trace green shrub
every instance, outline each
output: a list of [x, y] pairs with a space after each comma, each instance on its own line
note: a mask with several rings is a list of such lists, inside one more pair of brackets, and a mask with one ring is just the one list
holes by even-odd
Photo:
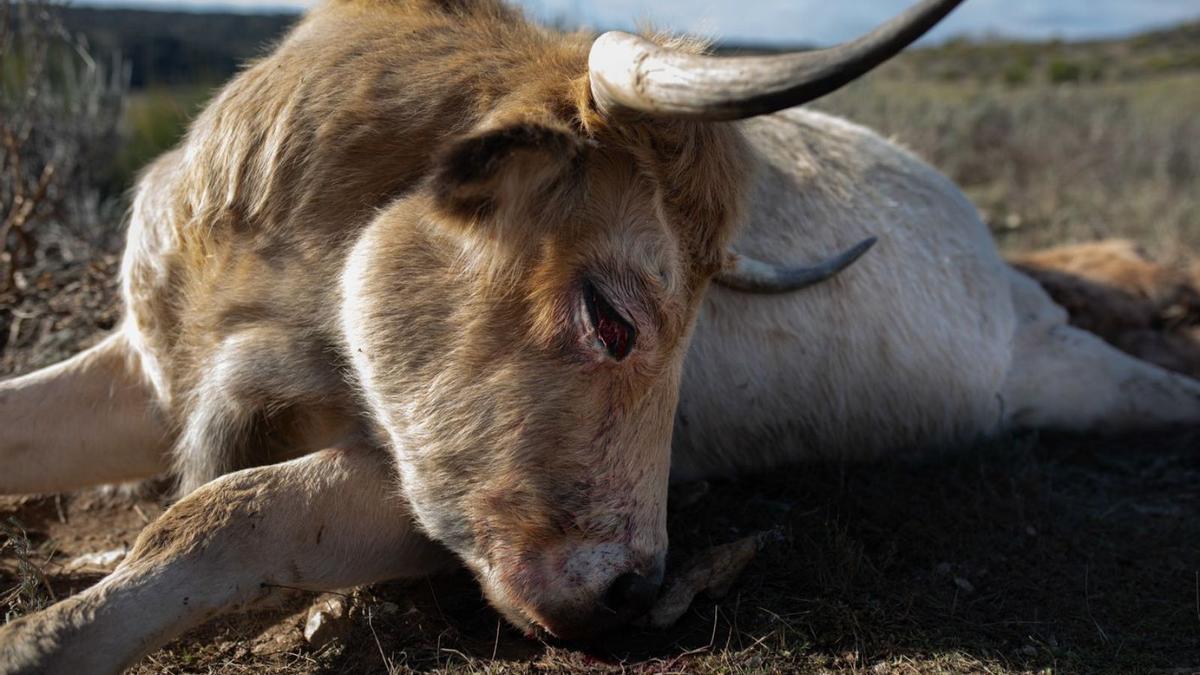
[[1084, 68], [1078, 63], [1062, 59], [1055, 59], [1050, 62], [1047, 75], [1050, 82], [1057, 84], [1080, 82], [1084, 77]]
[[1026, 84], [1032, 79], [1032, 67], [1025, 63], [1019, 62], [1015, 62], [1008, 65], [1005, 69], [1002, 77], [1005, 84], [1012, 86], [1018, 86]]
[[131, 187], [137, 173], [155, 158], [178, 143], [192, 118], [201, 108], [212, 91], [204, 86], [156, 88], [130, 96], [122, 123], [122, 132], [125, 142], [115, 161], [116, 167], [114, 174], [116, 184], [122, 189]]

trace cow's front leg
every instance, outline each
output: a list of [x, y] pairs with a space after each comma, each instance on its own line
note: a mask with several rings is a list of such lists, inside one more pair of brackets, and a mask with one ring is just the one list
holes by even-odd
[[176, 504], [143, 531], [126, 561], [98, 584], [41, 612], [18, 619], [0, 629], [0, 673], [113, 673], [183, 632], [224, 611], [241, 608], [266, 598], [279, 587], [330, 590], [391, 578], [428, 574], [449, 563], [449, 556], [417, 531], [398, 495], [398, 486], [387, 457], [379, 451], [329, 449], [286, 463], [240, 471], [212, 481]]

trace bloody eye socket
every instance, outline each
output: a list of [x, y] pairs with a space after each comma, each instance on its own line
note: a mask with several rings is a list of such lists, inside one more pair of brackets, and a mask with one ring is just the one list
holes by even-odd
[[609, 355], [618, 361], [624, 359], [633, 348], [636, 336], [635, 328], [617, 312], [597, 289], [590, 282], [584, 281], [584, 300], [589, 321], [596, 337], [604, 346]]

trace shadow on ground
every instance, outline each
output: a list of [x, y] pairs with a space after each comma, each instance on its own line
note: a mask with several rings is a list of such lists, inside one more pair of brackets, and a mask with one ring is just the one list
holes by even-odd
[[[288, 670], [317, 672], [490, 671], [632, 669], [647, 672], [859, 671], [888, 672], [1195, 672], [1200, 666], [1200, 473], [1199, 434], [1192, 432], [1112, 439], [1024, 437], [922, 462], [806, 466], [712, 485], [703, 499], [671, 513], [673, 558], [766, 529], [777, 533], [723, 600], [700, 599], [676, 627], [663, 633], [631, 630], [584, 649], [526, 639], [500, 623], [466, 575], [374, 587], [354, 595], [353, 628], [345, 639], [316, 652], [302, 646], [271, 657], [245, 652], [213, 653], [214, 645], [240, 643], [281, 617], [279, 611], [254, 621], [228, 621], [164, 650], [145, 666], [157, 672], [190, 671], [201, 665], [217, 672]], [[301, 601], [289, 625], [294, 633], [304, 613]]]
[[[730, 593], [720, 600], [700, 598], [675, 628], [660, 632], [631, 629], [586, 647], [551, 644], [523, 637], [502, 624], [466, 574], [358, 590], [352, 595], [349, 632], [320, 650], [305, 644], [299, 634], [311, 597], [296, 597], [281, 608], [219, 620], [154, 653], [134, 673], [218, 672], [222, 673], [591, 670], [631, 668], [643, 672], [857, 671], [894, 672], [1197, 672], [1200, 661], [1200, 432], [1117, 438], [1021, 437], [923, 461], [808, 465], [711, 485], [698, 501], [671, 509], [672, 563], [706, 548], [764, 530], [773, 534]], [[141, 526], [159, 512], [155, 498], [113, 498], [87, 493], [72, 498], [23, 500], [4, 507], [28, 529], [33, 560], [54, 559], [129, 544]], [[48, 566], [47, 579], [59, 599], [94, 582], [98, 573]], [[0, 566], [0, 586], [11, 589], [20, 579], [8, 563]]]
[[[806, 465], [709, 485], [706, 493], [688, 506], [674, 500], [670, 514], [671, 567], [705, 548], [768, 531], [767, 543], [727, 596], [718, 600], [701, 597], [675, 627], [666, 631], [630, 629], [589, 646], [550, 644], [514, 633], [488, 608], [468, 574], [366, 588], [352, 594], [349, 631], [320, 650], [305, 643], [300, 632], [312, 596], [295, 597], [281, 608], [221, 619], [154, 653], [132, 673], [384, 673], [416, 671], [499, 672], [625, 670], [645, 672], [961, 672], [1200, 673], [1200, 431], [1118, 438], [1022, 436], [920, 461]], [[0, 504], [0, 519], [15, 517], [28, 532], [29, 559], [43, 564], [47, 581], [58, 599], [96, 582], [103, 570], [70, 569], [62, 563], [82, 553], [129, 546], [139, 529], [162, 510], [155, 496], [116, 497], [90, 492], [71, 497], [20, 499]], [[2, 598], [22, 613], [49, 599], [38, 583], [15, 568], [8, 548], [0, 556], [0, 590], [26, 591]]]

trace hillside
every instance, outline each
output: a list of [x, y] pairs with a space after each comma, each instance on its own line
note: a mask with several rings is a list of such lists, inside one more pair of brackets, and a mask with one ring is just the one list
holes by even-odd
[[80, 7], [67, 7], [60, 9], [64, 25], [70, 30], [84, 35], [95, 52], [102, 56], [118, 52], [131, 65], [131, 86], [136, 89], [160, 85], [205, 84], [222, 82], [229, 77], [246, 61], [264, 53], [298, 18], [293, 14], [260, 14], [198, 13]]
[[[923, 78], [953, 81], [965, 79], [1002, 82], [1011, 85], [1106, 80], [1125, 80], [1200, 69], [1200, 21], [1187, 24], [1123, 39], [1076, 43], [993, 40], [978, 42], [959, 40], [936, 46], [911, 50], [889, 67], [893, 75], [901, 72]], [[118, 51], [132, 66], [132, 86], [136, 89], [159, 85], [224, 82], [244, 62], [265, 52], [297, 19], [297, 14], [262, 14], [196, 13], [74, 7], [61, 9], [64, 23], [69, 29], [84, 34], [97, 52], [103, 55]], [[795, 48], [766, 45], [718, 44], [718, 51], [729, 53], [766, 53]]]
[[994, 39], [977, 42], [958, 40], [934, 47], [912, 50], [897, 62], [898, 66], [907, 67], [920, 77], [954, 81], [965, 79], [1014, 85], [1091, 81], [1127, 81], [1200, 70], [1200, 20], [1123, 39], [1081, 42], [1028, 42]]

